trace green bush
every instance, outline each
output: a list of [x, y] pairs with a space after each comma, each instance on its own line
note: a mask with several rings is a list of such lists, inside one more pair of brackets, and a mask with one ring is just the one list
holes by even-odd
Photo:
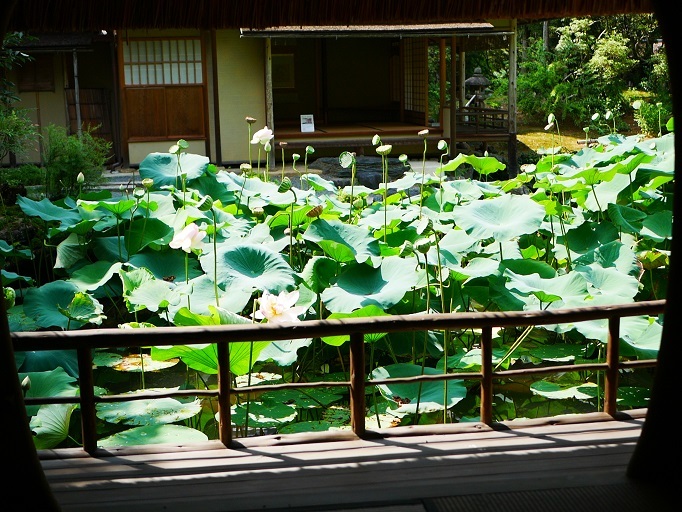
[[[64, 127], [49, 124], [45, 139], [43, 161], [47, 176], [47, 195], [52, 198], [65, 197], [73, 194], [79, 190], [79, 185], [83, 190], [95, 188], [106, 179], [102, 175], [106, 161], [110, 157], [111, 143], [103, 139], [92, 135], [91, 130], [84, 130], [81, 135], [68, 135]], [[77, 182], [78, 174], [83, 173], [84, 181], [80, 186]]]
[[45, 171], [40, 167], [33, 164], [25, 164], [18, 167], [0, 169], [0, 184], [6, 184], [11, 187], [25, 186], [42, 185], [45, 181]]
[[635, 121], [639, 127], [642, 134], [652, 136], [661, 135], [667, 133], [665, 126], [668, 120], [671, 118], [672, 114], [661, 102], [653, 103], [642, 101], [637, 101], [633, 107], [635, 108], [634, 115]]
[[29, 150], [32, 144], [39, 138], [35, 127], [29, 118], [26, 111], [12, 108], [0, 107], [0, 161], [10, 153], [19, 155]]

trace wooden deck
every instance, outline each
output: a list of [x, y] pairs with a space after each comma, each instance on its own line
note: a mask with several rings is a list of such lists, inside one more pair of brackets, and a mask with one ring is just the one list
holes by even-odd
[[47, 479], [63, 511], [187, 512], [250, 511], [258, 510], [412, 512], [482, 511], [648, 511], [665, 512], [673, 509], [673, 501], [656, 490], [626, 479], [627, 465], [643, 425], [645, 409], [619, 414], [618, 421], [605, 414], [575, 415], [501, 425], [494, 429], [480, 423], [391, 429], [391, 436], [359, 439], [350, 433], [278, 435], [237, 440], [230, 450], [216, 441], [189, 447], [158, 446], [98, 453], [93, 457], [80, 450], [39, 451]]

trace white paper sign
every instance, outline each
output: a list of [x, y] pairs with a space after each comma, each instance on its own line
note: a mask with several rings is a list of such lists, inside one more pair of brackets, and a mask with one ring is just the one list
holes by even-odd
[[301, 123], [301, 133], [310, 133], [315, 131], [314, 120], [314, 115], [300, 115]]

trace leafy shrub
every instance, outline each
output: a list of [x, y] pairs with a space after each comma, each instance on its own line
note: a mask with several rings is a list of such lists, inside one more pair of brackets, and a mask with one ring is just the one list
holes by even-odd
[[655, 104], [644, 101], [637, 101], [633, 106], [635, 109], [635, 121], [643, 134], [651, 136], [660, 135], [668, 132], [664, 126], [673, 114], [659, 102]]
[[11, 187], [40, 185], [44, 184], [45, 178], [45, 171], [40, 167], [33, 164], [25, 164], [18, 167], [12, 168], [5, 168], [0, 171], [0, 184], [6, 184]]
[[10, 153], [19, 155], [29, 150], [31, 146], [38, 138], [38, 134], [35, 127], [29, 118], [26, 111], [3, 107], [0, 107], [0, 161]]
[[92, 135], [92, 129], [83, 131], [81, 135], [68, 135], [64, 127], [49, 124], [44, 147], [43, 160], [47, 174], [47, 195], [54, 198], [72, 195], [78, 188], [77, 180], [79, 173], [83, 174], [84, 180], [81, 185], [83, 190], [94, 188], [104, 181], [102, 174], [106, 162], [110, 155], [111, 143], [101, 138]]

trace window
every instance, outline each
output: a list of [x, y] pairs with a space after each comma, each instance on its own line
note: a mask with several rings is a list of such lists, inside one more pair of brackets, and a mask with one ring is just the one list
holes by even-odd
[[35, 92], [46, 91], [55, 92], [54, 67], [53, 58], [52, 54], [37, 54], [29, 61], [24, 63], [17, 68], [17, 87], [19, 92]]
[[122, 42], [123, 63], [124, 95], [128, 140], [158, 140], [197, 139], [205, 137], [205, 91], [203, 58], [200, 38], [178, 38], [176, 39], [130, 39]]

